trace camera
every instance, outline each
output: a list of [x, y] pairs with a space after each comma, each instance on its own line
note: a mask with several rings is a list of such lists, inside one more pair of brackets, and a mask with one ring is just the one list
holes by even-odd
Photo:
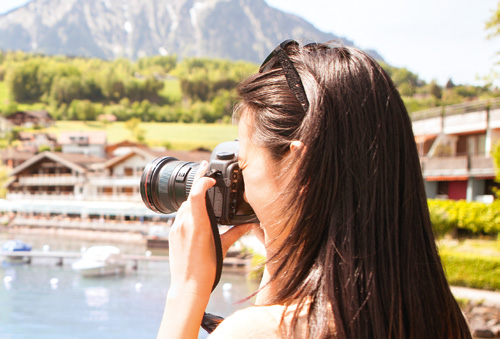
[[[239, 142], [237, 140], [222, 143], [216, 146], [211, 155], [207, 172], [216, 180], [216, 184], [207, 191], [218, 225], [236, 225], [254, 222], [259, 222], [252, 208], [244, 199], [244, 184], [242, 172], [238, 165], [238, 158]], [[199, 168], [200, 163], [180, 161], [173, 157], [166, 156], [155, 159], [146, 166], [141, 177], [140, 186], [141, 197], [146, 206], [157, 213], [168, 214], [176, 212], [184, 201], [186, 201], [191, 189], [195, 175]]]

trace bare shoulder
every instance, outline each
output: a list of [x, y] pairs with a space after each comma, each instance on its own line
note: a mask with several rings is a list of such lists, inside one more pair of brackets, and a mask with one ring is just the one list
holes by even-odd
[[224, 320], [210, 336], [211, 339], [224, 338], [278, 338], [280, 320], [283, 309], [279, 306], [252, 306], [236, 312]]

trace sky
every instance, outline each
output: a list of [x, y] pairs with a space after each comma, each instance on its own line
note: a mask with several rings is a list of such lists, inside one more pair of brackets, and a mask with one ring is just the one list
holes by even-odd
[[[484, 85], [483, 81], [478, 79], [488, 74], [499, 57], [495, 57], [495, 53], [500, 51], [500, 37], [490, 40], [486, 39], [487, 33], [484, 28], [485, 24], [499, 4], [500, 0], [319, 0], [265, 0], [270, 6], [302, 17], [319, 29], [353, 41], [355, 45], [363, 49], [375, 49], [391, 66], [406, 67], [427, 82], [434, 80], [443, 85], [451, 78], [455, 84], [463, 84]], [[30, 0], [0, 0], [0, 14], [20, 6]]]

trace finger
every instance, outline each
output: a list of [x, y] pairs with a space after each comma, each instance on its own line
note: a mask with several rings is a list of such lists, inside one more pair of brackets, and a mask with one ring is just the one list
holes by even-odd
[[227, 231], [224, 233], [219, 236], [221, 236], [221, 240], [224, 256], [225, 256], [230, 247], [240, 238], [254, 227], [255, 227], [255, 224], [241, 224], [243, 225], [238, 225], [231, 228]]
[[215, 179], [206, 177], [200, 177], [198, 181], [194, 183], [189, 196], [189, 200], [191, 205], [192, 210], [195, 211], [206, 210], [206, 193], [208, 189], [215, 185], [216, 181]]
[[201, 178], [205, 175], [208, 169], [208, 162], [204, 160], [200, 163], [200, 164], [198, 169], [193, 180], [193, 185]]

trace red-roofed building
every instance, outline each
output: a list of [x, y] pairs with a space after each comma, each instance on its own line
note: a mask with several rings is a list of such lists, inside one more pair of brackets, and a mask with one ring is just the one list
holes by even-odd
[[44, 110], [39, 111], [18, 111], [9, 115], [6, 119], [16, 126], [21, 126], [25, 127], [30, 128], [37, 126], [48, 127], [54, 124], [54, 120], [50, 114]]

